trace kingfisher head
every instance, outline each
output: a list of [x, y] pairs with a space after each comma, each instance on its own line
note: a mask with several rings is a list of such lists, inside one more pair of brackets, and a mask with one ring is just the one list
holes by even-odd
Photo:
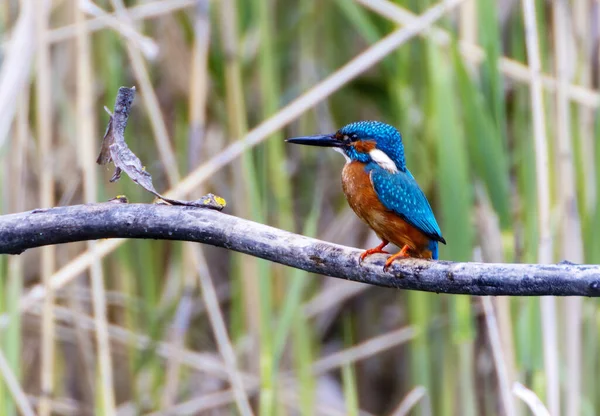
[[342, 153], [348, 161], [357, 161], [365, 163], [373, 162], [385, 169], [391, 171], [406, 171], [406, 165], [401, 134], [393, 126], [377, 121], [360, 121], [346, 125], [333, 134], [308, 136], [288, 139], [286, 141], [292, 143], [317, 146], [330, 147]]

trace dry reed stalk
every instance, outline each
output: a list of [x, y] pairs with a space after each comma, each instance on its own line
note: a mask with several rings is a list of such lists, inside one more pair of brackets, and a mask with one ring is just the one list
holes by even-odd
[[[582, 214], [594, 211], [597, 203], [597, 179], [595, 157], [595, 137], [594, 133], [595, 113], [593, 109], [583, 107], [579, 109], [579, 132], [581, 139], [581, 145], [579, 155], [583, 168], [585, 181], [579, 186], [583, 186], [585, 198], [581, 209]], [[579, 63], [576, 77], [583, 86], [588, 88], [592, 88], [592, 71], [589, 69], [599, 65], [594, 63], [594, 49], [595, 41], [593, 37], [588, 35], [593, 30], [592, 21], [589, 17], [589, 5], [584, 2], [574, 2], [573, 5], [574, 12], [573, 27], [579, 46]], [[600, 16], [600, 8], [597, 7], [597, 20]]]
[[[192, 6], [196, 0], [164, 0], [136, 6], [127, 9], [132, 19], [139, 20], [152, 18]], [[406, 9], [387, 0], [355, 0], [374, 11], [400, 24], [407, 25], [413, 23], [418, 16]], [[569, 98], [573, 101], [593, 109], [600, 106], [600, 93], [589, 86], [570, 84], [568, 88]], [[504, 75], [516, 81], [528, 83], [530, 79], [528, 67], [518, 61], [505, 57], [500, 57], [499, 68]], [[479, 64], [484, 58], [485, 52], [479, 46], [460, 41], [459, 46], [461, 52], [465, 58], [475, 64]], [[49, 42], [54, 43], [64, 41], [76, 35], [74, 25], [67, 25], [49, 32]], [[451, 40], [451, 34], [439, 28], [432, 28], [427, 35], [440, 46], [448, 45]], [[556, 90], [557, 81], [552, 75], [540, 73], [543, 85], [550, 93]], [[102, 18], [91, 19], [88, 26], [90, 31], [102, 30], [106, 25]]]
[[[497, 316], [497, 324], [499, 333], [501, 353], [506, 369], [506, 378], [509, 380], [516, 380], [517, 371], [516, 370], [513, 331], [513, 327], [511, 317], [510, 299], [502, 297], [495, 298], [493, 303]], [[514, 407], [514, 400], [511, 400], [512, 404], [508, 406]], [[503, 388], [507, 388], [505, 384], [502, 384]], [[503, 392], [503, 398], [506, 397]], [[510, 390], [510, 383], [508, 387]]]
[[14, 400], [21, 414], [25, 416], [35, 416], [35, 412], [29, 402], [22, 388], [14, 374], [2, 350], [0, 350], [0, 373]]
[[[229, 405], [234, 401], [234, 395], [232, 390], [225, 390], [211, 393], [182, 402], [162, 411], [154, 412], [144, 416], [162, 416], [198, 414], [203, 414], [210, 410]], [[292, 412], [296, 412], [301, 405], [299, 397], [291, 391], [289, 389], [285, 394], [284, 403]], [[326, 416], [346, 416], [337, 409], [331, 409], [319, 403], [316, 408], [319, 415]], [[365, 411], [360, 414], [364, 416], [368, 415]]]
[[[148, 414], [146, 416], [203, 414], [212, 409], [225, 406], [231, 404], [234, 400], [234, 395], [232, 390], [223, 390], [193, 398], [175, 405], [168, 409]], [[290, 413], [297, 413], [302, 404], [301, 399], [297, 393], [297, 389], [294, 385], [290, 385], [281, 393], [280, 403], [290, 409]], [[323, 416], [346, 416], [345, 413], [336, 408], [333, 408], [324, 403], [319, 402], [316, 406], [316, 414]], [[369, 413], [362, 411], [358, 414], [362, 416], [369, 416]], [[430, 412], [425, 415], [430, 415]]]
[[[145, 416], [204, 414], [208, 411], [229, 405], [234, 401], [234, 395], [232, 390], [223, 390], [216, 392], [207, 394], [199, 397], [195, 397], [184, 402], [179, 403], [167, 409], [147, 414]], [[282, 406], [285, 406], [293, 413], [298, 411], [302, 404], [302, 400], [294, 390], [293, 386], [289, 389], [284, 391], [280, 400]], [[319, 402], [316, 406], [317, 414], [323, 416], [346, 416], [342, 411]], [[371, 414], [363, 411], [359, 413], [362, 416], [371, 416]]]
[[241, 415], [246, 416], [251, 416], [253, 414], [244, 385], [243, 380], [237, 368], [237, 361], [234, 349], [229, 337], [223, 315], [220, 308], [217, 295], [215, 290], [210, 272], [204, 256], [200, 249], [196, 246], [194, 256], [198, 278], [207, 312], [217, 343], [219, 351], [225, 364], [225, 368], [233, 390], [237, 406]]
[[321, 374], [364, 359], [372, 357], [379, 353], [407, 342], [413, 339], [415, 335], [414, 329], [410, 327], [405, 327], [372, 338], [353, 346], [331, 354], [318, 360], [312, 364], [312, 371], [316, 374]]
[[[90, 40], [86, 30], [86, 19], [78, 0], [74, 0], [73, 4], [76, 23], [78, 30], [76, 41], [77, 67], [77, 125], [79, 149], [79, 162], [83, 175], [84, 199], [86, 203], [96, 202], [97, 188], [97, 179], [95, 159], [96, 144], [95, 139], [94, 104], [93, 89], [94, 81], [91, 63]], [[88, 250], [94, 258], [90, 270], [90, 277], [92, 289], [92, 296], [96, 330], [95, 334], [98, 347], [98, 367], [100, 386], [100, 393], [102, 408], [107, 415], [115, 414], [115, 399], [113, 389], [112, 361], [107, 329], [106, 314], [106, 299], [103, 274], [100, 259], [95, 256], [97, 241], [91, 241], [87, 243]]]
[[[391, 414], [391, 416], [404, 416], [409, 415], [412, 410], [418, 403], [422, 399], [427, 397], [427, 390], [422, 386], [416, 386], [406, 395], [397, 407]], [[427, 416], [431, 414], [431, 410], [427, 411], [423, 411], [423, 415]]]
[[189, 121], [190, 119], [188, 151], [189, 150], [188, 162], [191, 169], [196, 168], [200, 158], [200, 152], [204, 139], [206, 127], [206, 105], [208, 96], [209, 84], [209, 78], [208, 61], [211, 32], [209, 9], [209, 0], [197, 0], [194, 23], [194, 42], [192, 51], [191, 66], [189, 108]]
[[[570, 104], [567, 93], [569, 78], [569, 65], [574, 65], [574, 60], [570, 57], [569, 50], [572, 50], [574, 45], [566, 45], [570, 38], [568, 19], [571, 14], [569, 8], [569, 2], [562, 0], [554, 0], [553, 5], [553, 27], [555, 50], [555, 65], [556, 77], [558, 82], [556, 92], [557, 168], [558, 176], [558, 202], [562, 215], [561, 257], [566, 260], [577, 263], [583, 263], [584, 259], [580, 217], [576, 192], [577, 188], [575, 176], [573, 142], [571, 137], [570, 114]], [[567, 368], [567, 376], [566, 415], [580, 415], [581, 397], [581, 346], [582, 330], [581, 332], [583, 298], [564, 299], [566, 344], [565, 353]]]
[[184, 195], [208, 178], [222, 167], [236, 159], [244, 152], [260, 143], [275, 132], [293, 121], [315, 105], [324, 100], [359, 75], [364, 72], [418, 34], [426, 29], [452, 9], [460, 4], [464, 0], [445, 0], [431, 7], [410, 25], [393, 32], [351, 60], [338, 70], [252, 130], [242, 138], [229, 146], [220, 153], [196, 169], [179, 183], [177, 187], [167, 192], [164, 196]]
[[[219, 378], [229, 378], [233, 386], [233, 390], [246, 396], [246, 391], [255, 389], [259, 381], [253, 376], [246, 375], [235, 370], [235, 353], [227, 339], [227, 334], [223, 318], [220, 311], [216, 294], [211, 283], [204, 282], [203, 296], [211, 322], [215, 328], [215, 336], [220, 348], [223, 347], [222, 353], [225, 364], [221, 363], [211, 354], [197, 353], [166, 342], [159, 342], [156, 346], [158, 355], [162, 356], [166, 359], [171, 356], [176, 355], [185, 364], [198, 371], [205, 372]], [[140, 349], [147, 349], [154, 341], [144, 335], [139, 335], [115, 325], [109, 325], [108, 330], [112, 339], [127, 345], [133, 344]], [[70, 321], [78, 318], [88, 331], [94, 330], [95, 325], [92, 319], [85, 315], [76, 316], [74, 311], [58, 306], [56, 311], [58, 319], [66, 319]], [[199, 264], [198, 268], [204, 273], [199, 276], [209, 278], [206, 267]], [[248, 405], [247, 411], [240, 411], [245, 415], [252, 414]], [[35, 308], [32, 312], [39, 313]]]
[[[80, 405], [77, 401], [67, 398], [52, 398], [52, 406], [54, 415], [69, 416], [80, 416], [82, 413], [82, 409]], [[28, 399], [35, 405], [39, 402], [40, 398], [37, 396], [27, 395]], [[90, 409], [85, 409], [88, 410], [88, 414], [92, 413]]]
[[[27, 145], [30, 135], [28, 120], [29, 112], [29, 96], [30, 90], [27, 85], [19, 98], [15, 124], [16, 136], [11, 143], [9, 167], [10, 199], [9, 212], [17, 212], [25, 210], [26, 202], [26, 182], [25, 178], [27, 170]], [[4, 354], [9, 366], [16, 370], [12, 377], [18, 381], [22, 374], [20, 362], [22, 358], [21, 349], [22, 345], [21, 338], [21, 320], [15, 314], [14, 297], [20, 297], [22, 292], [24, 279], [24, 260], [21, 256], [8, 257], [6, 283], [4, 290], [6, 297], [6, 311], [17, 319], [11, 322], [13, 327], [3, 332], [3, 337], [6, 341]], [[9, 408], [7, 402], [4, 408], [7, 412], [15, 408]]]
[[[25, 175], [27, 167], [26, 149], [29, 136], [28, 114], [29, 110], [29, 88], [26, 86], [19, 100], [16, 121], [16, 141], [12, 143], [13, 147], [11, 160], [12, 210], [16, 212], [25, 210]], [[21, 414], [26, 415], [35, 415], [33, 408], [24, 392], [3, 351], [0, 349], [0, 373], [13, 398]], [[8, 278], [6, 289], [8, 293], [21, 292], [23, 283], [23, 259], [10, 257], [8, 261]], [[14, 291], [10, 288], [19, 287]]]
[[[222, 47], [225, 57], [225, 70], [227, 121], [227, 129], [233, 145], [240, 143], [237, 139], [247, 134], [248, 130], [247, 112], [244, 99], [242, 82], [237, 14], [230, 11], [237, 9], [235, 0], [222, 0], [219, 6], [219, 16], [221, 28]], [[250, 342], [258, 344], [260, 329], [260, 312], [261, 298], [259, 289], [260, 285], [257, 260], [245, 256], [237, 257], [235, 262], [238, 276], [244, 275], [240, 280], [245, 323], [247, 330], [250, 335]], [[251, 164], [251, 156], [242, 154], [241, 163], [232, 166], [234, 180], [233, 190], [243, 203], [237, 205], [233, 208], [235, 215], [248, 218], [252, 212], [252, 191], [254, 187], [254, 170]], [[259, 367], [257, 360], [252, 360], [250, 364], [252, 371], [258, 373]]]
[[[193, 309], [192, 304], [193, 300], [191, 295], [194, 291], [193, 278], [189, 259], [189, 255], [184, 254], [184, 260], [185, 279], [183, 291], [179, 300], [176, 312], [171, 323], [167, 337], [169, 343], [176, 347], [181, 348], [185, 346], [185, 338], [188, 331]], [[163, 391], [161, 397], [161, 409], [167, 409], [172, 407], [179, 393], [179, 379], [181, 362], [178, 356], [173, 356], [166, 359], [165, 381]], [[184, 252], [189, 252], [189, 244], [184, 244]]]
[[[194, 16], [194, 41], [192, 50], [189, 103], [188, 166], [193, 169], [199, 164], [200, 152], [205, 133], [206, 119], [206, 106], [208, 91], [208, 58], [210, 35], [209, 0], [199, 0], [196, 5]], [[175, 356], [167, 362], [167, 378], [161, 403], [164, 410], [172, 407], [175, 401], [179, 383], [179, 374], [180, 362]], [[183, 260], [185, 273], [184, 294], [191, 293], [195, 285], [194, 277], [195, 263], [194, 258], [196, 245], [188, 243], [184, 245]], [[182, 325], [175, 325], [175, 331], [173, 342], [177, 345], [183, 346], [185, 333], [187, 326], [183, 330]], [[195, 199], [203, 193], [203, 189], [198, 189], [191, 195], [191, 199]], [[177, 316], [173, 322], [185, 320], [185, 317]], [[230, 391], [232, 402], [236, 396]]]
[[[125, 239], [113, 239], [98, 243], [95, 253], [85, 251], [72, 260], [64, 267], [57, 271], [52, 277], [49, 283], [49, 289], [55, 291], [70, 283], [76, 277], [87, 270], [96, 258], [102, 258], [113, 251], [126, 241]], [[45, 298], [47, 294], [47, 290], [43, 284], [39, 284], [33, 286], [29, 292], [21, 299], [20, 306], [20, 310], [23, 312], [29, 309], [39, 301]], [[0, 316], [0, 328], [4, 328], [7, 324], [10, 318], [4, 314]]]
[[[128, 55], [133, 67], [133, 71], [137, 80], [140, 84], [142, 93], [142, 98], [148, 112], [159, 154], [165, 170], [167, 174], [168, 182], [172, 185], [176, 184], [180, 177], [177, 166], [177, 160], [171, 145], [166, 126], [160, 110], [157, 96], [151, 83], [149, 75], [143, 58], [139, 49], [129, 43], [126, 43]], [[127, 27], [131, 28], [127, 32], [137, 33], [133, 27], [133, 20], [121, 0], [111, 0], [111, 3], [116, 11], [117, 15], [122, 22], [121, 27]], [[177, 380], [177, 373], [173, 373], [173, 368], [169, 367], [166, 392], [171, 392], [173, 388], [173, 379]], [[144, 42], [146, 56], [154, 57], [157, 51], [154, 43], [150, 44]], [[154, 45], [149, 49], [146, 47]]]
[[[227, 380], [227, 370], [224, 364], [216, 353], [204, 353], [198, 352], [185, 348], [181, 348], [167, 342], [161, 341], [157, 342], [145, 334], [139, 334], [114, 324], [108, 324], [108, 330], [111, 340], [127, 346], [132, 346], [141, 350], [152, 348], [156, 348], [156, 354], [166, 359], [171, 355], [178, 355], [183, 363], [192, 369], [212, 376], [222, 380]], [[69, 323], [76, 318], [76, 312], [66, 308], [57, 306], [56, 310], [57, 318]], [[240, 373], [241, 377], [246, 389], [253, 389], [258, 386], [256, 377], [245, 373]], [[95, 330], [93, 319], [87, 315], [80, 315], [79, 317], [85, 328], [90, 331]], [[32, 309], [32, 313], [40, 315], [40, 309]]]
[[[456, 346], [458, 354], [458, 365], [459, 391], [458, 395], [463, 399], [459, 401], [460, 411], [466, 415], [472, 415], [478, 412], [479, 404], [484, 402], [480, 396], [479, 389], [477, 388], [478, 376], [476, 368], [477, 362], [476, 355], [476, 338], [474, 334], [466, 337], [463, 336], [461, 341], [456, 342]], [[460, 15], [460, 39], [471, 44], [477, 45], [478, 40], [477, 36], [478, 32], [478, 7], [486, 7], [486, 4], [471, 2], [471, 4], [467, 3], [463, 4]], [[473, 313], [473, 308], [477, 303], [477, 298], [470, 297], [469, 302], [468, 311], [464, 310], [470, 317], [467, 319], [474, 321], [468, 325], [473, 325], [476, 318]], [[466, 71], [475, 71], [474, 65], [465, 64]], [[491, 245], [497, 244], [501, 245], [501, 239], [495, 239], [490, 241]], [[461, 321], [465, 318], [459, 318]]]
[[[140, 86], [141, 96], [146, 108], [161, 161], [170, 185], [175, 186], [179, 180], [180, 176], [177, 168], [178, 164], [170, 141], [165, 122], [161, 112], [159, 103], [143, 58], [139, 50], [127, 41], [126, 46], [128, 55], [132, 65], [132, 69], [136, 79]], [[132, 26], [134, 21], [130, 18], [122, 0], [110, 0], [119, 18], [126, 24]]]
[[[318, 402], [315, 406], [315, 414], [322, 416], [347, 416], [351, 415], [364, 416], [374, 416], [373, 414], [358, 408], [354, 409], [356, 412], [349, 413], [342, 405], [336, 405], [336, 403], [332, 404], [327, 402], [325, 403]], [[288, 414], [297, 413], [302, 403], [302, 399], [296, 389], [293, 388], [284, 390], [281, 394], [283, 398], [282, 402], [288, 409]]]
[[[225, 381], [229, 378], [226, 367], [218, 355], [214, 353], [198, 352], [176, 346], [170, 343], [162, 341], [155, 341], [145, 334], [139, 334], [117, 325], [108, 323], [108, 331], [111, 341], [126, 346], [130, 346], [142, 350], [153, 349], [157, 355], [165, 359], [176, 354], [183, 363], [191, 369]], [[91, 332], [95, 331], [95, 324], [93, 318], [85, 314], [81, 314], [76, 311], [57, 305], [55, 309], [55, 315], [57, 319], [69, 325], [78, 318], [83, 328]], [[246, 391], [254, 391], [258, 386], [258, 378], [250, 374], [239, 372]], [[30, 313], [36, 316], [41, 316], [42, 312], [40, 306], [35, 306], [31, 309]]]
[[532, 391], [528, 389], [520, 383], [516, 382], [513, 387], [513, 393], [519, 398], [525, 402], [533, 414], [535, 416], [550, 416], [551, 414], [546, 408], [543, 403], [536, 394]]
[[[221, 46], [225, 59], [225, 100], [227, 115], [227, 132], [232, 143], [248, 133], [248, 123], [242, 76], [241, 50], [239, 39], [237, 14], [230, 11], [238, 9], [236, 0], [221, 0], [219, 7], [219, 19], [221, 31]], [[232, 258], [233, 277], [240, 287], [240, 299], [242, 328], [248, 333], [247, 340], [251, 351], [257, 351], [259, 358], [245, 361], [251, 373], [262, 375], [264, 348], [268, 347], [260, 330], [269, 330], [261, 327], [261, 305], [265, 302], [270, 302], [270, 293], [261, 293], [261, 281], [269, 275], [268, 270], [260, 270], [259, 259], [235, 254]], [[245, 153], [241, 155], [241, 163], [232, 165], [233, 191], [240, 201], [233, 209], [235, 215], [260, 221], [261, 203], [257, 193], [257, 171], [252, 154]], [[258, 402], [258, 411], [264, 415], [270, 415], [271, 400], [264, 400], [265, 395], [272, 397], [270, 388], [266, 385], [270, 380], [271, 373], [261, 378], [260, 395]], [[260, 275], [267, 272], [266, 276]]]
[[[36, 12], [37, 66], [36, 76], [37, 80], [36, 96], [37, 100], [37, 123], [38, 153], [40, 170], [39, 178], [40, 206], [45, 207], [54, 207], [54, 176], [52, 158], [53, 154], [52, 135], [52, 95], [50, 50], [46, 38], [48, 23], [50, 2], [45, 2], [35, 7]], [[54, 290], [49, 286], [56, 266], [56, 247], [48, 246], [41, 249], [41, 268], [40, 272], [43, 284], [46, 289], [47, 295], [44, 299], [44, 310], [42, 322], [41, 365], [40, 383], [42, 395], [38, 408], [40, 416], [49, 416], [52, 412], [50, 400], [54, 391], [54, 357], [55, 353], [54, 332]]]
[[[315, 330], [317, 334], [324, 334], [339, 314], [342, 309], [345, 302], [368, 290], [368, 287], [364, 285], [357, 285], [352, 282], [342, 281], [335, 279], [327, 279], [321, 287], [319, 291], [313, 295], [310, 299], [306, 300], [302, 306], [302, 312], [307, 319], [314, 317], [319, 316], [315, 323]], [[326, 241], [339, 242], [343, 241], [351, 245], [357, 245], [358, 242], [353, 241], [353, 234], [360, 221], [348, 205], [321, 233], [320, 238]], [[364, 242], [368, 246], [370, 242]]]
[[[533, 116], [534, 145], [536, 152], [536, 176], [538, 200], [539, 241], [538, 250], [538, 262], [544, 264], [552, 262], [553, 248], [550, 215], [550, 193], [548, 143], [546, 132], [543, 99], [542, 82], [540, 78], [541, 66], [535, 4], [534, 0], [522, 0], [525, 30], [526, 44], [530, 75], [531, 104]], [[560, 416], [560, 395], [556, 305], [556, 299], [552, 297], [542, 297], [540, 301], [544, 352], [544, 361], [547, 387], [546, 394], [549, 404], [549, 408], [553, 416]]]
[[[29, 85], [25, 85], [24, 89], [21, 93], [18, 102], [14, 129], [15, 133], [10, 144], [10, 159], [8, 163], [10, 171], [9, 179], [10, 197], [9, 212], [21, 212], [26, 209], [27, 183], [26, 179], [28, 166], [27, 149], [30, 138], [29, 113], [30, 109], [30, 90]], [[16, 313], [14, 299], [21, 296], [25, 279], [24, 274], [24, 260], [21, 256], [8, 257], [8, 271], [4, 291], [6, 295], [6, 311], [17, 318], [12, 323], [12, 328], [3, 332], [3, 337], [6, 341], [4, 353], [9, 363], [16, 371], [15, 375], [18, 380], [23, 376], [20, 363], [22, 358], [21, 349], [22, 345], [21, 336], [22, 324]]]
[[17, 116], [15, 122], [15, 140], [11, 143], [12, 147], [10, 152], [11, 156], [10, 160], [11, 170], [10, 180], [12, 193], [10, 211], [15, 212], [23, 212], [26, 208], [26, 187], [27, 157], [27, 151], [28, 141], [30, 137], [30, 128], [28, 119], [30, 107], [29, 95], [30, 91], [29, 86], [26, 86], [19, 97], [17, 107]]
[[459, 23], [460, 39], [465, 43], [477, 46], [477, 5], [475, 0], [466, 0], [460, 8], [460, 25]]
[[[137, 5], [126, 9], [129, 16], [133, 21], [155, 18], [193, 6], [197, 0], [160, 0]], [[56, 43], [66, 41], [76, 36], [77, 29], [75, 24], [70, 24], [48, 31], [48, 43]], [[89, 20], [86, 29], [86, 33], [92, 33], [106, 28], [109, 24], [106, 19], [106, 16], [101, 16]], [[107, 13], [107, 15], [114, 17], [113, 14]]]
[[[513, 330], [510, 312], [510, 297], [498, 297], [494, 298], [480, 297], [483, 312], [487, 329], [490, 348], [494, 362], [501, 401], [505, 414], [511, 416], [516, 415], [515, 402], [511, 392], [512, 381], [516, 379], [513, 336]], [[481, 259], [485, 262], [500, 263], [504, 262], [501, 230], [498, 217], [495, 213], [483, 186], [475, 185], [477, 206], [475, 219], [482, 251]]]
[[[370, 9], [400, 24], [407, 25], [413, 23], [417, 15], [388, 0], [355, 0]], [[600, 94], [597, 90], [574, 84], [568, 84], [568, 95], [571, 100], [593, 109], [600, 107]], [[530, 83], [531, 78], [528, 66], [507, 57], [501, 57], [498, 63], [501, 73], [515, 81]], [[481, 63], [485, 57], [485, 51], [480, 47], [469, 42], [459, 41], [459, 49], [464, 58], [476, 65]], [[428, 37], [437, 44], [441, 46], [449, 46], [453, 36], [447, 31], [434, 27], [427, 31], [423, 31], [423, 35]], [[547, 74], [543, 74], [540, 69], [539, 77], [543, 86], [550, 92], [554, 92], [557, 87], [557, 79]]]
[[[214, 353], [200, 353], [163, 341], [155, 342], [149, 336], [139, 334], [114, 324], [108, 324], [108, 332], [111, 340], [143, 350], [153, 347], [158, 355], [166, 359], [172, 356], [178, 356], [182, 363], [194, 370], [205, 373], [220, 379], [225, 380], [229, 378], [227, 365], [220, 361]], [[364, 341], [360, 344], [329, 355], [322, 358], [313, 364], [313, 373], [320, 374], [335, 370], [346, 364], [351, 364], [409, 341], [413, 336], [411, 328], [402, 328], [390, 333], [373, 337]], [[94, 320], [88, 316], [60, 306], [56, 306], [55, 311], [56, 319], [69, 324], [75, 320], [79, 320], [83, 328], [90, 331], [96, 330]], [[245, 392], [253, 392], [258, 386], [258, 377], [247, 373], [239, 372], [237, 374]], [[296, 390], [293, 378], [283, 374], [281, 378], [289, 393]], [[289, 394], [283, 398], [286, 403], [297, 400], [295, 396]], [[36, 315], [41, 316], [41, 309], [35, 305], [30, 312]], [[215, 310], [219, 310], [218, 306]]]
[[34, 55], [36, 38], [35, 32], [36, 28], [36, 6], [36, 1], [32, 0], [20, 1], [21, 7], [19, 16], [13, 28], [11, 39], [5, 50], [2, 64], [0, 68], [0, 148], [3, 146], [10, 129], [16, 109], [15, 103], [19, 95], [28, 85], [30, 73]]
[[[463, 0], [446, 0], [426, 10], [414, 23], [393, 32], [361, 53], [331, 75], [252, 130], [242, 138], [228, 147], [193, 171], [178, 184], [163, 195], [172, 198], [181, 197], [189, 193], [223, 167], [237, 158], [244, 152], [260, 143], [276, 131], [285, 126], [383, 59], [397, 48], [433, 24], [447, 13], [460, 4]], [[88, 252], [84, 252], [64, 266], [52, 276], [50, 287], [55, 290], [61, 288], [89, 267], [94, 257]], [[46, 297], [47, 291], [42, 285], [36, 285], [21, 299], [21, 311], [26, 310], [38, 301]], [[98, 243], [96, 250], [96, 257], [101, 258], [112, 252], [124, 243], [127, 239], [112, 239]], [[0, 318], [0, 328], [5, 327], [10, 317], [3, 314]]]
[[501, 339], [501, 335], [491, 297], [480, 297], [483, 306], [491, 349], [497, 376], [502, 405], [506, 416], [515, 416], [516, 412], [510, 390], [510, 375], [508, 369], [505, 355], [503, 351], [503, 344]]
[[[95, 350], [93, 340], [89, 333], [85, 329], [77, 317], [73, 322], [73, 328], [75, 339], [77, 358], [82, 362], [81, 369], [77, 371], [81, 395], [80, 401], [91, 404], [95, 403], [95, 395], [94, 395], [96, 380]], [[87, 283], [81, 279], [77, 279], [62, 293], [66, 300], [66, 304], [74, 311], [81, 314], [90, 312], [86, 309], [87, 305], [76, 295], [77, 290]], [[60, 296], [56, 296], [57, 304], [60, 304]], [[53, 406], [53, 411], [57, 411]]]
[[[191, 249], [193, 245], [189, 243], [184, 243], [182, 257], [183, 283], [179, 277], [180, 273], [175, 262], [171, 262], [162, 293], [160, 304], [166, 307], [177, 300], [177, 308], [172, 320], [166, 337], [168, 343], [174, 347], [181, 348], [185, 347], [185, 343], [191, 320], [199, 312], [194, 310], [196, 300], [194, 296], [196, 289], [195, 271]], [[174, 355], [166, 358], [165, 367], [165, 380], [160, 402], [163, 409], [172, 407], [179, 393], [179, 380], [181, 361], [178, 356]], [[218, 296], [218, 302], [222, 302], [222, 297]], [[203, 303], [201, 309], [205, 311]]]
[[165, 416], [182, 415], [201, 414], [213, 409], [230, 405], [235, 400], [235, 396], [232, 389], [225, 390], [209, 393], [177, 404], [166, 407], [159, 411], [146, 414], [145, 416]]
[[[79, 2], [79, 9], [100, 19], [105, 22], [108, 27], [113, 29], [120, 34], [143, 53], [145, 57], [151, 60], [155, 59], [158, 53], [158, 46], [152, 39], [141, 34], [132, 26], [124, 23], [113, 15], [106, 12], [98, 6], [89, 0], [84, 0]], [[84, 28], [85, 33], [82, 34], [86, 36], [89, 31]], [[81, 36], [80, 30], [77, 31], [77, 37]]]
[[335, 282], [315, 295], [303, 305], [303, 312], [307, 318], [311, 318], [323, 313], [328, 310], [369, 289], [364, 285], [353, 284], [348, 282], [341, 281], [339, 282]]

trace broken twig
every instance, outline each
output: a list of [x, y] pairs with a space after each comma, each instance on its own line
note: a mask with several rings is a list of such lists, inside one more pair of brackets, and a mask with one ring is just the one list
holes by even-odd
[[140, 160], [131, 150], [125, 142], [124, 132], [127, 125], [131, 107], [135, 96], [135, 88], [120, 87], [115, 102], [114, 113], [105, 107], [106, 112], [110, 115], [109, 122], [102, 143], [100, 153], [97, 159], [96, 163], [104, 165], [112, 161], [115, 166], [115, 171], [109, 182], [114, 182], [120, 179], [122, 171], [126, 173], [133, 181], [160, 199], [172, 205], [188, 206], [221, 210], [227, 205], [223, 198], [210, 194], [194, 201], [187, 201], [167, 198], [158, 193], [154, 187], [150, 173], [146, 171]]

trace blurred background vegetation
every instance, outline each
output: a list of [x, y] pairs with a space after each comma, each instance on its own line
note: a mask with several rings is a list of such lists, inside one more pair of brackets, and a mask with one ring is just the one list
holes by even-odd
[[[211, 190], [228, 201], [226, 212], [325, 240], [363, 248], [377, 245], [376, 236], [353, 215], [340, 190], [341, 157], [331, 152], [284, 145], [284, 137], [330, 132], [354, 120], [377, 119], [397, 126], [404, 137], [408, 165], [430, 199], [449, 245], [441, 247], [441, 258], [460, 261], [531, 262], [600, 262], [600, 150], [597, 125], [600, 3], [594, 0], [454, 0], [438, 5], [428, 0], [129, 0], [4, 0], [0, 5], [0, 209], [3, 214], [44, 207], [106, 200], [123, 193], [133, 202], [152, 202], [152, 198], [126, 178], [115, 184], [108, 183], [112, 170], [94, 164], [108, 117], [101, 108], [112, 105], [119, 86], [135, 85], [139, 92], [126, 134], [129, 146], [141, 158], [159, 191], [190, 198]], [[463, 415], [528, 414], [538, 398], [553, 415], [592, 415], [600, 413], [600, 315], [596, 299], [482, 298], [395, 291], [321, 277], [207, 246], [171, 242], [109, 240], [32, 250], [18, 257], [0, 257], [1, 352], [0, 414], [14, 414], [30, 405], [40, 414], [159, 414], [364, 415], [368, 414]]]

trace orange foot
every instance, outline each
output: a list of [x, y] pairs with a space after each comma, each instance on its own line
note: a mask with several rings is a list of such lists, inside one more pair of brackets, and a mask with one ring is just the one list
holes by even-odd
[[361, 264], [364, 259], [368, 256], [377, 253], [382, 253], [389, 254], [388, 252], [383, 250], [384, 247], [390, 243], [386, 240], [382, 240], [382, 243], [376, 247], [365, 251], [361, 254], [359, 260], [359, 264]]
[[408, 245], [404, 245], [404, 247], [397, 253], [388, 258], [383, 269], [386, 273], [393, 262], [393, 261], [399, 258], [406, 258], [411, 256], [408, 253], [409, 249], [410, 249]]

